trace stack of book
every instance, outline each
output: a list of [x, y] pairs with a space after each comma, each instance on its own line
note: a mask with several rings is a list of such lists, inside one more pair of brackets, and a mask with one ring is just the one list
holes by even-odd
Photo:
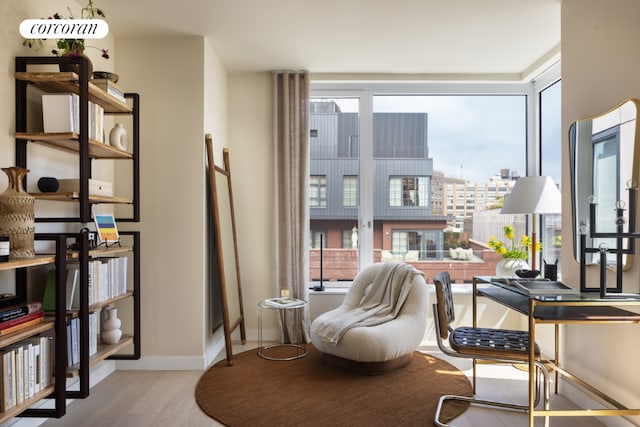
[[[72, 93], [57, 93], [55, 94], [42, 94], [43, 128], [45, 133], [80, 133], [79, 95]], [[89, 121], [88, 138], [104, 143], [104, 109], [98, 104], [88, 101], [88, 123]]]
[[109, 94], [113, 96], [122, 102], [126, 102], [126, 99], [124, 95], [124, 91], [112, 81], [108, 79], [92, 79], [91, 82], [92, 83], [100, 88]]
[[22, 403], [52, 384], [51, 376], [52, 372], [51, 347], [51, 340], [44, 336], [37, 336], [22, 341], [16, 344], [3, 348], [0, 352], [0, 411], [5, 412], [13, 407]]
[[[66, 366], [70, 367], [79, 363], [80, 361], [80, 319], [77, 317], [72, 317], [68, 322], [66, 327], [67, 341], [67, 362]], [[89, 356], [92, 356], [97, 353], [98, 347], [99, 325], [99, 310], [93, 312], [89, 313]]]
[[11, 333], [19, 331], [41, 322], [44, 320], [44, 311], [43, 311], [41, 302], [36, 302], [17, 305], [0, 309], [0, 337], [4, 336]]

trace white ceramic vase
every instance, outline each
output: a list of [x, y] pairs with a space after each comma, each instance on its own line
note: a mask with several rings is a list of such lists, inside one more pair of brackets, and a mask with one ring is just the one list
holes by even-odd
[[122, 335], [122, 332], [120, 328], [121, 324], [121, 320], [117, 316], [117, 308], [113, 307], [105, 307], [102, 311], [102, 320], [101, 324], [102, 328], [101, 336], [102, 340], [107, 344], [114, 344], [118, 343]]
[[519, 259], [507, 258], [503, 258], [496, 266], [496, 276], [501, 277], [517, 277], [514, 271], [521, 269], [530, 269], [529, 265], [525, 260]]
[[116, 123], [114, 127], [111, 130], [109, 134], [109, 141], [110, 145], [121, 150], [127, 150], [128, 146], [128, 138], [126, 130], [122, 123]]

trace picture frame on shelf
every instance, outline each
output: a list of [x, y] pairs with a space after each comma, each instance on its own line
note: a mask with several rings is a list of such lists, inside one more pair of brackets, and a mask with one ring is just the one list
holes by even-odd
[[98, 244], [104, 244], [106, 247], [119, 243], [120, 239], [117, 227], [113, 213], [94, 213], [94, 221], [99, 240]]

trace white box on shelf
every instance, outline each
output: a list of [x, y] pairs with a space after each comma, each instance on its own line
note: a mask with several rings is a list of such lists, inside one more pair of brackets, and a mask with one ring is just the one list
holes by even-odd
[[[99, 196], [113, 196], [113, 190], [111, 182], [97, 180], [93, 179], [89, 179], [89, 194]], [[58, 192], [62, 193], [66, 193], [79, 192], [79, 179], [58, 179], [59, 187]]]
[[79, 132], [79, 98], [77, 94], [42, 94], [43, 125], [44, 133], [68, 132]]

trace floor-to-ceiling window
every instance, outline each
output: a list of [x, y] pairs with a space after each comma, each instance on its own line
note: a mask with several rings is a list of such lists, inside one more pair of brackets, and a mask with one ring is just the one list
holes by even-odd
[[[551, 176], [562, 192], [561, 171], [562, 137], [561, 128], [561, 80], [557, 79], [552, 79], [551, 83], [542, 87], [539, 93], [539, 108], [540, 113], [539, 130], [540, 174], [544, 176]], [[562, 235], [561, 214], [543, 215], [541, 221], [542, 258], [540, 262], [540, 268], [543, 272], [545, 263], [556, 264], [560, 270]]]
[[[310, 203], [310, 226], [313, 236], [318, 232], [327, 233], [324, 248], [324, 279], [340, 281], [352, 279], [363, 266], [383, 260], [399, 260], [411, 263], [426, 272], [428, 278], [443, 269], [452, 269], [458, 282], [471, 280], [463, 272], [463, 263], [475, 262], [486, 270], [476, 269], [476, 273], [491, 273], [500, 257], [485, 245], [493, 235], [502, 239], [502, 227], [507, 224], [515, 225], [517, 236], [528, 233], [526, 215], [500, 215], [500, 207], [517, 179], [522, 176], [535, 174], [536, 159], [540, 159], [540, 171], [556, 177], [551, 160], [559, 149], [557, 138], [541, 134], [555, 119], [559, 124], [559, 92], [551, 87], [537, 99], [532, 84], [384, 85], [335, 84], [321, 82], [312, 84], [311, 117], [311, 177], [324, 177], [325, 205], [321, 207], [313, 198]], [[545, 260], [556, 256], [553, 248], [562, 242], [557, 229], [545, 234]], [[318, 277], [319, 263], [314, 263], [317, 241], [311, 240], [311, 278]], [[540, 136], [534, 122], [536, 108], [540, 109]], [[554, 228], [553, 220], [546, 216], [544, 226]]]

